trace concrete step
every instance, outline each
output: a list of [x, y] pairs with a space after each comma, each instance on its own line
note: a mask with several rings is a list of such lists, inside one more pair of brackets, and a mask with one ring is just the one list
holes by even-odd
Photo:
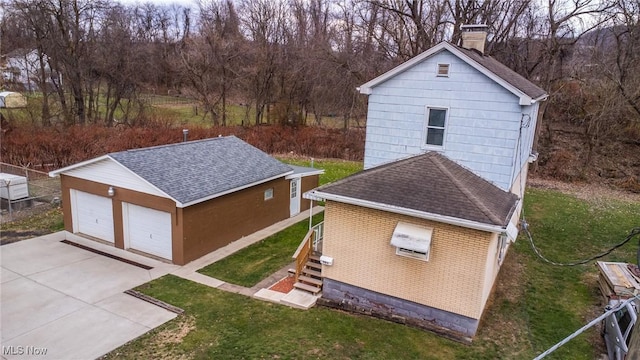
[[315, 278], [302, 275], [298, 277], [298, 281], [299, 281], [320, 287], [322, 286], [322, 280], [317, 279]]
[[321, 289], [317, 287], [302, 283], [298, 282], [294, 284], [294, 288], [306, 291], [311, 293], [315, 295], [321, 291]]
[[[306, 267], [302, 269], [302, 273], [307, 275], [319, 278], [323, 277], [322, 276], [321, 272], [319, 271], [314, 270], [310, 268], [306, 268]], [[295, 271], [294, 272], [295, 274]]]

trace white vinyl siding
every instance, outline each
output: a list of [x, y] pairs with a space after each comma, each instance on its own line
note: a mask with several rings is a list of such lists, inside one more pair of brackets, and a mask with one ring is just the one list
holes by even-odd
[[165, 259], [172, 260], [172, 237], [171, 214], [166, 212], [156, 210], [128, 203], [122, 203], [123, 211], [124, 234], [125, 248], [129, 248], [160, 257]]
[[167, 195], [162, 192], [143, 180], [127, 169], [113, 160], [109, 159], [104, 160], [67, 171], [64, 174], [69, 176], [109, 185], [118, 188], [125, 188], [152, 195], [167, 197]]
[[112, 202], [110, 198], [100, 196], [72, 189], [71, 190], [72, 214], [73, 232], [87, 235], [112, 243], [115, 241]]
[[[448, 108], [444, 155], [459, 163], [505, 190], [510, 190], [515, 151], [519, 134], [520, 120], [523, 112], [534, 113], [531, 107], [520, 107], [519, 98], [492, 80], [447, 51], [442, 51], [421, 63], [373, 88], [369, 98], [364, 168], [369, 168], [398, 159], [425, 152], [424, 128], [428, 107]], [[451, 64], [448, 78], [434, 76], [434, 68], [443, 63]], [[523, 134], [523, 143], [530, 143], [534, 129], [526, 129]]]
[[442, 77], [448, 77], [450, 64], [438, 64], [437, 67], [437, 76]]

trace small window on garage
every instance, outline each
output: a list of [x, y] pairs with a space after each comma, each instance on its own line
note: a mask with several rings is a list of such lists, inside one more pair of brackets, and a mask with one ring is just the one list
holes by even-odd
[[391, 242], [392, 246], [396, 247], [396, 255], [409, 257], [425, 261], [429, 261], [429, 256], [433, 229], [417, 225], [399, 222], [396, 226], [392, 235]]
[[437, 69], [437, 76], [440, 77], [448, 77], [449, 75], [449, 70], [450, 64], [438, 64]]
[[264, 201], [269, 200], [273, 198], [273, 188], [270, 188], [264, 191]]

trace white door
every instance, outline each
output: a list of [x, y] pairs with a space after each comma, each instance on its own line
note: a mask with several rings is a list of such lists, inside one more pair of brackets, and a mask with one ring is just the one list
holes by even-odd
[[300, 186], [301, 178], [295, 178], [291, 179], [290, 186], [290, 216], [294, 216], [300, 212]]
[[85, 234], [114, 244], [114, 228], [112, 204], [112, 199], [76, 190], [71, 190], [72, 214], [73, 232]]
[[129, 248], [137, 250], [166, 259], [172, 260], [172, 231], [171, 214], [169, 213], [148, 208], [128, 203], [123, 203], [124, 242], [125, 248]]

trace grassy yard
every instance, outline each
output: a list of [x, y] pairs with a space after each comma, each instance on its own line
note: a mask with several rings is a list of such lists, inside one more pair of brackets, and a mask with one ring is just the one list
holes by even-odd
[[[213, 289], [168, 275], [143, 286], [140, 290], [149, 295], [185, 309], [185, 314], [111, 353], [108, 358], [251, 358], [438, 359], [531, 359], [564, 338], [602, 312], [602, 306], [596, 282], [597, 272], [593, 263], [575, 267], [558, 267], [545, 264], [534, 255], [527, 240], [522, 236], [510, 250], [498, 279], [495, 292], [486, 311], [474, 343], [470, 346], [459, 344], [422, 331], [376, 319], [352, 315], [323, 308], [300, 311]], [[640, 225], [640, 204], [620, 202], [587, 202], [552, 190], [528, 189], [524, 210], [536, 244], [547, 257], [557, 261], [570, 261], [590, 256], [622, 240], [632, 227]], [[547, 359], [594, 359], [604, 351], [598, 330], [592, 329], [556, 351]], [[637, 240], [615, 251], [604, 259], [614, 261], [634, 261]], [[291, 241], [291, 252], [298, 243]]]
[[[59, 231], [64, 229], [62, 209], [56, 208], [51, 209], [47, 207], [44, 211], [32, 209], [20, 211], [15, 214], [14, 221], [10, 221], [3, 222], [0, 226], [0, 243], [4, 244], [39, 236], [54, 232]], [[3, 215], [3, 221], [8, 218], [8, 215]]]
[[[304, 220], [288, 228], [233, 254], [198, 271], [203, 274], [231, 283], [248, 287], [252, 287], [260, 281], [293, 261], [292, 255], [310, 228], [308, 220]], [[313, 217], [313, 223], [317, 224], [323, 220], [325, 214], [321, 213]]]
[[[321, 159], [319, 160], [314, 160], [313, 167], [325, 170], [325, 173], [320, 176], [320, 185], [322, 185], [333, 182], [355, 173], [363, 169], [363, 162], [350, 161], [335, 159]], [[307, 159], [280, 157], [279, 160], [294, 165], [311, 167], [311, 161]]]
[[[234, 284], [251, 287], [274, 272], [292, 262], [292, 255], [308, 230], [308, 221], [305, 220], [244, 249], [224, 259], [199, 270], [200, 273]], [[362, 169], [362, 163], [358, 162], [337, 160], [320, 160], [313, 163], [314, 167], [325, 170], [320, 179], [321, 184], [332, 182], [356, 172]], [[290, 158], [280, 158], [283, 162], [301, 166], [312, 166], [309, 160]], [[323, 221], [323, 214], [319, 214], [313, 217], [313, 225]]]

